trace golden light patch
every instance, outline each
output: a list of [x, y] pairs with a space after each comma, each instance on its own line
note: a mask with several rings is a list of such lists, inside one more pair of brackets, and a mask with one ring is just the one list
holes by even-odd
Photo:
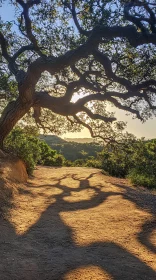
[[28, 231], [33, 225], [37, 223], [37, 222], [48, 207], [50, 205], [54, 204], [56, 201], [55, 196], [61, 194], [62, 192], [63, 191], [55, 187], [53, 187], [45, 186], [40, 188], [36, 188], [31, 191], [31, 189], [26, 188], [28, 189], [23, 190], [24, 193], [16, 196], [14, 202], [15, 207], [12, 210], [8, 219], [9, 221], [13, 226], [17, 235], [22, 235]]
[[[15, 236], [24, 234], [28, 246], [34, 246], [35, 251], [37, 246], [40, 251], [40, 246], [31, 244], [30, 237], [36, 242], [36, 234], [32, 235], [35, 228], [40, 236], [40, 227], [45, 235], [45, 247], [47, 247], [47, 255], [48, 261], [51, 257], [51, 250], [48, 254], [49, 247], [56, 242], [57, 252], [63, 259], [63, 263], [66, 263], [68, 257], [74, 250], [75, 264], [76, 269], [69, 272], [64, 276], [64, 280], [86, 279], [91, 280], [105, 279], [107, 280], [113, 278], [106, 272], [98, 267], [99, 262], [87, 262], [85, 266], [78, 267], [77, 256], [80, 256], [79, 264], [85, 265], [85, 257], [82, 252], [86, 252], [86, 257], [88, 253], [87, 248], [107, 248], [109, 252], [113, 245], [115, 249], [118, 248], [124, 259], [127, 255], [127, 265], [134, 266], [134, 270], [138, 267], [144, 278], [144, 264], [148, 268], [156, 269], [156, 264], [154, 251], [156, 231], [153, 224], [154, 214], [152, 208], [154, 196], [148, 191], [148, 197], [151, 196], [150, 201], [148, 201], [145, 193], [123, 185], [124, 182], [119, 179], [104, 176], [100, 174], [95, 174], [96, 169], [76, 168], [68, 168], [48, 169], [40, 167], [36, 171], [36, 177], [32, 180], [30, 180], [29, 185], [24, 187], [20, 185], [17, 193], [14, 198], [14, 206], [10, 211], [9, 222], [14, 226], [13, 237], [9, 242], [11, 243]], [[62, 255], [63, 250], [67, 250], [69, 254]], [[105, 261], [101, 260], [103, 266], [106, 270]], [[109, 261], [107, 253], [105, 260]], [[5, 240], [5, 233], [1, 238]], [[10, 224], [7, 231], [10, 232]], [[149, 224], [149, 228], [143, 226]], [[25, 259], [21, 252], [21, 258]], [[118, 260], [118, 254], [114, 259]], [[19, 245], [18, 251], [22, 250]], [[51, 279], [56, 278], [54, 274]], [[100, 252], [99, 259], [103, 251]], [[70, 264], [66, 270], [70, 269]], [[139, 267], [142, 263], [143, 268]], [[123, 279], [129, 279], [128, 276]], [[55, 257], [53, 260], [55, 265]], [[124, 275], [128, 275], [127, 271]], [[118, 264], [116, 268], [118, 271]]]
[[156, 249], [156, 229], [154, 230], [153, 230], [150, 236], [150, 239], [151, 245], [155, 247], [155, 251]]
[[68, 196], [64, 197], [64, 201], [70, 202], [74, 202], [72, 203], [76, 202], [89, 200], [93, 197], [94, 197], [96, 193], [95, 190], [90, 189], [86, 190], [88, 189], [76, 192], [72, 191], [70, 196]]
[[[92, 207], [92, 201], [90, 198], [90, 209], [85, 209], [84, 211], [66, 212], [61, 212], [61, 218], [65, 224], [72, 228], [73, 232], [72, 236], [74, 243], [78, 246], [89, 246], [92, 244], [99, 242], [103, 242], [103, 244], [106, 242], [113, 242], [124, 249], [144, 262], [147, 261], [149, 266], [154, 262], [155, 257], [153, 252], [151, 252], [139, 241], [138, 236], [142, 229], [142, 225], [148, 221], [152, 216], [152, 215], [142, 210], [138, 210], [133, 202], [123, 199], [122, 195], [109, 195], [105, 200], [95, 207]], [[153, 245], [155, 243], [155, 232], [153, 231], [150, 239]]]
[[64, 186], [68, 187], [69, 189], [72, 188], [79, 188], [80, 182], [79, 180], [71, 178], [71, 177], [67, 178], [61, 180], [61, 185]]
[[[149, 214], [141, 211], [134, 217], [135, 206], [132, 202], [122, 199], [122, 196], [115, 196], [106, 197], [103, 204], [102, 202], [95, 207], [92, 207], [92, 201], [90, 198], [90, 209], [86, 209], [85, 211], [77, 211], [72, 213], [72, 216], [70, 212], [62, 212], [61, 217], [66, 224], [74, 230], [73, 236], [75, 243], [81, 246], [87, 246], [94, 242], [107, 242], [105, 241], [115, 242], [123, 246], [128, 245], [130, 240], [135, 240], [137, 235], [141, 230], [142, 224], [148, 220], [152, 216]], [[83, 192], [83, 200], [87, 199], [86, 198]], [[81, 226], [81, 232], [79, 229]], [[88, 199], [88, 193], [87, 196]]]
[[71, 271], [64, 276], [63, 279], [64, 280], [97, 280], [112, 280], [113, 278], [107, 273], [98, 267], [96, 266], [89, 266], [85, 267], [81, 267]]

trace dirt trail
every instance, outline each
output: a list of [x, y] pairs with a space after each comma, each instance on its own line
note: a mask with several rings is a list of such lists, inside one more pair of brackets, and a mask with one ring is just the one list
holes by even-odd
[[14, 206], [11, 210], [7, 221], [0, 219], [0, 280], [73, 280], [77, 279], [82, 280], [130, 280], [134, 279], [139, 280], [156, 280], [156, 194], [143, 189], [136, 189], [128, 185], [127, 180], [116, 179], [102, 175], [99, 170], [86, 168], [51, 168], [39, 167], [35, 172], [35, 177], [29, 181], [27, 185], [19, 185], [19, 194], [15, 196], [14, 202]]

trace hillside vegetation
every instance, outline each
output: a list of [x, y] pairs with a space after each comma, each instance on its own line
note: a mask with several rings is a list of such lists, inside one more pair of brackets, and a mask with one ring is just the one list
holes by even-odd
[[29, 126], [23, 129], [19, 127], [14, 128], [12, 131], [8, 136], [5, 141], [5, 148], [8, 152], [13, 154], [17, 156], [24, 161], [27, 171], [29, 175], [32, 174], [34, 169], [37, 164], [49, 166], [62, 166], [64, 161], [65, 161], [64, 157], [60, 154], [58, 154], [56, 150], [51, 149], [49, 145], [44, 141], [40, 140], [38, 136], [38, 132], [32, 129], [31, 130]]
[[52, 149], [57, 151], [58, 153], [63, 155], [65, 158], [65, 159], [73, 162], [73, 161], [81, 159], [86, 159], [90, 157], [96, 157], [97, 153], [102, 151], [103, 147], [99, 144], [92, 141], [88, 141], [87, 139], [89, 138], [81, 138], [79, 143], [77, 137], [74, 141], [74, 139], [71, 139], [71, 141], [63, 140], [63, 139], [59, 137], [54, 135], [50, 135], [44, 136], [45, 135], [40, 135], [40, 139], [44, 140]]
[[[137, 139], [133, 136], [126, 138], [120, 143], [111, 143], [103, 146], [96, 143], [84, 143], [68, 142], [56, 136], [49, 136], [48, 139], [50, 146], [44, 141], [39, 138], [38, 134], [26, 127], [23, 129], [17, 126], [6, 139], [5, 144], [6, 149], [12, 152], [25, 162], [28, 174], [32, 174], [36, 164], [51, 166], [79, 166], [101, 168], [106, 173], [113, 176], [124, 178], [128, 177], [133, 184], [145, 186], [149, 188], [156, 188], [156, 139], [146, 141], [143, 139]], [[51, 143], [52, 139], [54, 139], [54, 143]], [[43, 135], [42, 138], [47, 139]]]

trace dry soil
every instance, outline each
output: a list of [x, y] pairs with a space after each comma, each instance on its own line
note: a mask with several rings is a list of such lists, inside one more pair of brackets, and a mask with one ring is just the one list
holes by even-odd
[[0, 280], [85, 280], [130, 280], [134, 279], [139, 280], [156, 280], [156, 194], [142, 188], [136, 188], [129, 185], [128, 181], [109, 177], [102, 175], [99, 170], [90, 168], [52, 168], [40, 167], [35, 171], [34, 178], [30, 179], [27, 184], [18, 184], [18, 191], [14, 197], [13, 206], [10, 210], [9, 217], [5, 220], [1, 217], [0, 224]]

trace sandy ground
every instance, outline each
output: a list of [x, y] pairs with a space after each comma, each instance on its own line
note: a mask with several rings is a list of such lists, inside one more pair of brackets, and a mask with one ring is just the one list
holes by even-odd
[[128, 181], [109, 177], [102, 175], [99, 170], [90, 168], [52, 168], [40, 167], [35, 171], [34, 178], [30, 179], [27, 185], [19, 184], [19, 194], [15, 195], [14, 206], [10, 211], [8, 220], [0, 219], [0, 280], [69, 280], [73, 279], [82, 280], [109, 280], [113, 279], [118, 280], [156, 280], [156, 194], [142, 188], [136, 188], [129, 186]]

